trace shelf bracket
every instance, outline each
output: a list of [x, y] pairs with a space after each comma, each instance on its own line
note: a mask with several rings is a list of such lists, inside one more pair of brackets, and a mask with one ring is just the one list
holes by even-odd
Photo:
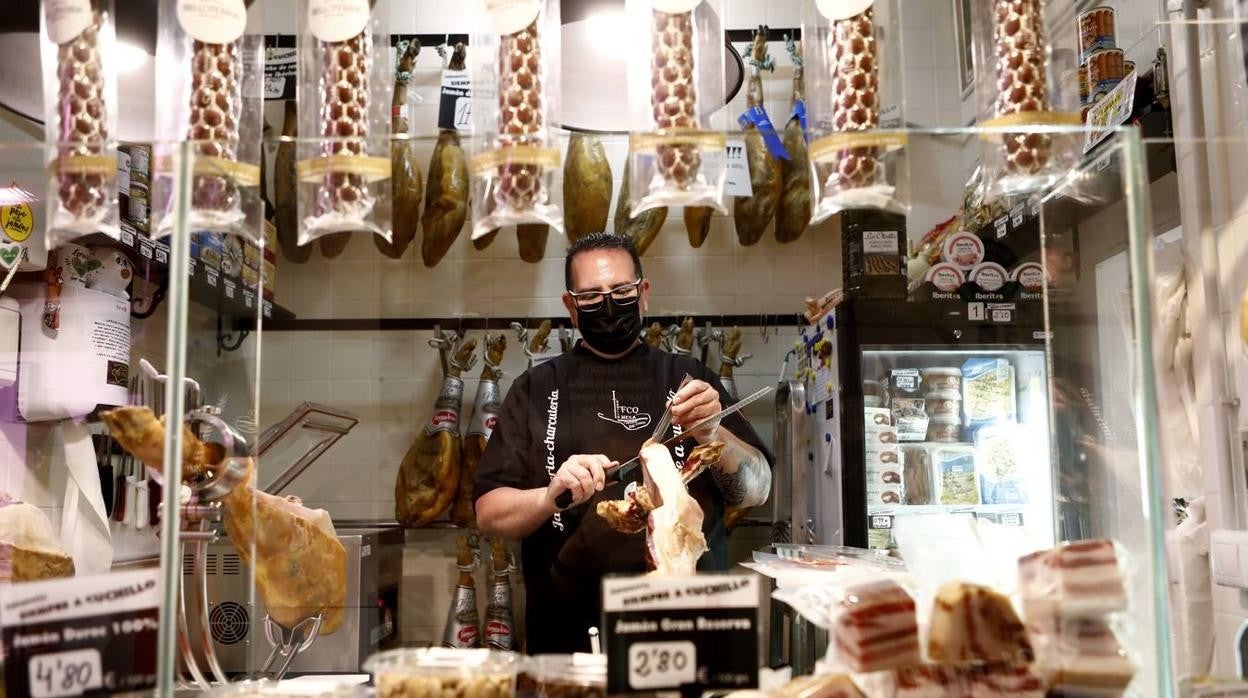
[[226, 331], [225, 325], [222, 314], [218, 312], [217, 317], [217, 355], [219, 359], [225, 352], [232, 352], [238, 350], [244, 343], [251, 333], [251, 329], [239, 327], [234, 327], [232, 331]]

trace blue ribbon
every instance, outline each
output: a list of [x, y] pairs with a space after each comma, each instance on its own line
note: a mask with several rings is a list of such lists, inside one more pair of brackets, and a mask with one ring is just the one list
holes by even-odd
[[739, 117], [738, 122], [743, 129], [752, 124], [761, 134], [770, 153], [775, 157], [788, 160], [790, 157], [766, 112], [763, 106], [751, 106]]
[[807, 128], [807, 114], [805, 105], [803, 99], [798, 99], [793, 106], [792, 110], [789, 117], [790, 121], [794, 117], [798, 118], [803, 135], [804, 140], [809, 143], [809, 136]]

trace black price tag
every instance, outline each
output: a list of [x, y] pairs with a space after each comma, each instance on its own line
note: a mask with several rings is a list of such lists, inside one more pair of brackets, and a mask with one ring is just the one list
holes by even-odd
[[122, 223], [120, 229], [121, 241], [127, 246], [133, 248], [135, 243], [135, 238], [136, 234], [133, 230], [129, 228], [128, 224]]
[[1021, 203], [1012, 208], [1010, 214], [1011, 220], [1014, 230], [1019, 228], [1023, 225], [1025, 210], [1025, 205]]
[[263, 317], [272, 319], [272, 303], [267, 300], [263, 302], [262, 311]]
[[616, 577], [603, 580], [603, 639], [608, 662], [608, 694], [621, 694], [679, 689], [696, 694], [709, 689], [745, 689], [757, 687], [759, 658], [758, 629], [759, 585], [756, 576], [732, 575], [703, 575], [686, 577]]
[[269, 100], [293, 100], [296, 95], [296, 49], [292, 47], [266, 47], [265, 52], [264, 75], [264, 99]]
[[471, 83], [468, 71], [464, 70], [443, 70], [439, 103], [438, 128], [446, 129], [471, 130]]
[[155, 252], [155, 244], [150, 238], [144, 237], [140, 237], [138, 238], [141, 256], [150, 260], [154, 258]]
[[165, 243], [155, 243], [155, 260], [159, 263], [168, 265], [169, 260], [169, 255], [170, 249]]
[[1009, 220], [1008, 216], [1002, 216], [994, 221], [997, 240], [1003, 238], [1008, 234], [1009, 228]]
[[206, 278], [208, 285], [213, 288], [217, 288], [218, 284], [219, 272], [211, 267], [205, 267], [206, 273]]
[[197, 266], [197, 260], [191, 257], [188, 261], [188, 272], [189, 276], [194, 277], [196, 272]]
[[51, 580], [0, 587], [0, 625], [7, 654], [3, 684], [7, 695], [40, 698], [58, 698], [88, 694], [105, 694], [152, 689], [156, 683], [156, 652], [159, 596], [157, 570], [134, 570], [100, 575]]
[[227, 278], [224, 283], [224, 292], [226, 298], [231, 300], [235, 299], [237, 286], [233, 281]]
[[244, 289], [243, 294], [244, 306], [249, 310], [254, 309], [256, 297], [254, 292]]

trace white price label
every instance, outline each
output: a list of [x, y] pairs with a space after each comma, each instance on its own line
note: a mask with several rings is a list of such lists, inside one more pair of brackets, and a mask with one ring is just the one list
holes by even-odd
[[1003, 216], [995, 220], [995, 230], [997, 239], [1004, 238], [1008, 233], [1008, 225], [1009, 221], [1007, 216]]
[[692, 642], [646, 642], [630, 645], [628, 653], [628, 683], [633, 689], [640, 690], [666, 688], [674, 688], [697, 680], [697, 666], [696, 647]]
[[1007, 309], [993, 309], [991, 315], [991, 321], [995, 323], [1009, 323], [1012, 319], [1012, 311]]
[[871, 523], [870, 528], [878, 530], [886, 530], [892, 528], [892, 517], [885, 515], [876, 515], [871, 517]]
[[1018, 527], [1022, 526], [1022, 513], [1003, 513], [1000, 517], [1000, 521], [1001, 525]]
[[206, 279], [209, 286], [214, 288], [218, 286], [218, 273], [212, 268], [207, 269], [207, 274]]
[[1024, 220], [1025, 207], [1024, 204], [1018, 204], [1010, 212], [1013, 226], [1017, 229], [1021, 226]]
[[[729, 139], [726, 146], [725, 175], [725, 195], [747, 197], [752, 196], [752, 187], [744, 139]], [[715, 171], [709, 167], [707, 171]]]
[[981, 302], [973, 302], [968, 304], [967, 317], [968, 321], [982, 321], [985, 317], [985, 305]]
[[80, 695], [103, 686], [102, 665], [100, 652], [93, 648], [81, 649], [32, 657], [28, 663], [30, 695], [34, 698], [55, 698]]
[[233, 282], [227, 279], [225, 282], [225, 297], [231, 300], [235, 299], [236, 286]]

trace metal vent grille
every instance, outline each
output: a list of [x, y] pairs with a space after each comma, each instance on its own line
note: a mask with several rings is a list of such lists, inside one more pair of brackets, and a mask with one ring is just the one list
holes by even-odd
[[182, 559], [182, 572], [183, 576], [190, 576], [194, 574], [194, 555], [189, 553], [187, 554], [183, 554]]
[[213, 576], [219, 574], [218, 567], [218, 554], [214, 553], [208, 553], [205, 555], [206, 561], [206, 574], [209, 576]]
[[238, 576], [241, 572], [241, 560], [238, 554], [231, 553], [222, 554], [222, 560], [221, 575], [226, 576]]
[[233, 645], [243, 640], [248, 634], [250, 620], [246, 610], [242, 605], [234, 602], [223, 602], [212, 608], [209, 615], [209, 623], [213, 640], [222, 645]]

